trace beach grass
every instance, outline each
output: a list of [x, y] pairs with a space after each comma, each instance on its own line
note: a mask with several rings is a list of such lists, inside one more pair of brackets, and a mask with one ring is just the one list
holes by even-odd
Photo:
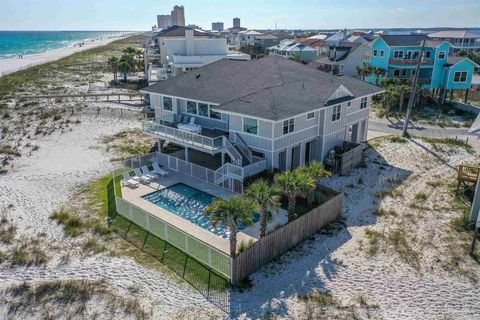
[[[140, 48], [144, 46], [145, 38], [143, 33], [114, 41], [106, 45], [76, 53], [58, 60], [38, 65], [0, 77], [0, 96], [7, 99], [16, 98], [19, 94], [23, 95], [26, 87], [35, 86], [38, 91], [47, 87], [52, 79], [55, 80], [59, 74], [68, 71], [73, 67], [81, 75], [88, 76], [89, 72], [82, 66], [87, 66], [91, 62], [100, 62], [105, 64], [110, 56], [114, 56], [121, 57], [123, 49], [130, 46]], [[108, 72], [108, 66], [100, 67], [100, 71]], [[75, 74], [72, 69], [71, 76]], [[52, 87], [47, 90], [51, 91]]]

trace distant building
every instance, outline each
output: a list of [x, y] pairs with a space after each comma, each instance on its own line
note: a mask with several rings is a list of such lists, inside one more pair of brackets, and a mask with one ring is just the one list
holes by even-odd
[[212, 25], [212, 30], [220, 31], [224, 30], [224, 23], [222, 22], [213, 22]]
[[449, 31], [445, 31], [435, 32], [428, 35], [431, 39], [436, 40], [448, 41], [452, 45], [453, 53], [457, 53], [461, 51], [480, 52], [480, 35], [464, 30], [453, 30]]
[[163, 30], [153, 35], [154, 39], [153, 50], [147, 52], [145, 56], [145, 61], [147, 76], [150, 83], [176, 76], [188, 71], [194, 70], [221, 59], [242, 60], [250, 60], [250, 56], [242, 53], [229, 51], [227, 46], [226, 39], [215, 38], [208, 32], [183, 26], [176, 26]]
[[268, 34], [264, 34], [257, 36], [255, 36], [254, 41], [254, 43], [255, 51], [259, 53], [264, 53], [269, 47], [277, 45], [280, 41], [279, 38], [274, 35], [270, 33]]
[[340, 43], [339, 46], [330, 47], [327, 55], [309, 63], [309, 66], [315, 69], [330, 73], [334, 75], [345, 75], [353, 77], [358, 77], [357, 66], [362, 66], [366, 59], [370, 56], [371, 48], [367, 45], [359, 43], [350, 42]]
[[166, 29], [172, 25], [172, 22], [171, 15], [157, 15], [157, 27], [160, 29]]
[[237, 29], [241, 27], [240, 20], [240, 18], [234, 18], [233, 21], [233, 28], [236, 28]]
[[176, 5], [171, 12], [171, 15], [172, 25], [185, 26], [185, 20], [184, 7], [182, 6], [178, 6]]
[[465, 57], [454, 56], [452, 52], [452, 46], [449, 42], [440, 40], [433, 40], [425, 35], [382, 35], [371, 43], [371, 66], [375, 68], [383, 70], [383, 75], [378, 75], [372, 74], [366, 78], [368, 82], [377, 84], [383, 79], [401, 79], [410, 80], [414, 74], [416, 66], [419, 60], [423, 42], [425, 43], [424, 52], [421, 61], [420, 69], [418, 77], [418, 83], [421, 88], [434, 90], [439, 93], [439, 98], [440, 102], [445, 102], [447, 91], [458, 90], [465, 90], [467, 95], [470, 88], [475, 67], [479, 67], [476, 63]]
[[282, 41], [277, 45], [271, 47], [266, 50], [271, 54], [276, 55], [289, 59], [298, 56], [303, 63], [308, 63], [316, 59], [317, 59], [317, 51], [316, 49], [304, 44], [298, 43], [292, 40], [287, 40]]

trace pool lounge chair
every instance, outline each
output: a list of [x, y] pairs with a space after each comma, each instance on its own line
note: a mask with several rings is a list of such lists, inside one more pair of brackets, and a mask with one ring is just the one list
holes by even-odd
[[123, 179], [124, 177], [123, 184], [126, 186], [132, 188], [137, 188], [139, 184], [139, 182], [131, 177], [128, 172], [124, 172], [123, 174], [122, 172]]
[[145, 176], [150, 177], [152, 180], [156, 178], [158, 175], [152, 171], [150, 171], [146, 165], [142, 166], [140, 168], [142, 172]]
[[140, 168], [134, 168], [134, 171], [136, 175], [140, 180], [141, 183], [147, 184], [151, 182], [152, 180], [153, 179], [147, 176], [141, 172]]
[[151, 172], [158, 175], [163, 176], [161, 177], [168, 175], [168, 172], [160, 168], [159, 164], [157, 162], [153, 162], [155, 163], [152, 163], [153, 169]]

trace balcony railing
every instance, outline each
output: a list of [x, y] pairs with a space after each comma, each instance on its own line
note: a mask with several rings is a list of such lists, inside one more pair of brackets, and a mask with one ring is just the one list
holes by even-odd
[[[432, 79], [428, 77], [419, 77], [418, 80], [418, 84], [426, 85], [431, 84]], [[393, 80], [397, 80], [397, 79], [410, 81], [413, 79], [410, 77], [387, 77], [384, 79]]]
[[[389, 64], [400, 66], [413, 66], [417, 65], [418, 61], [418, 58], [414, 59], [393, 58], [392, 58], [389, 59]], [[424, 59], [421, 63], [421, 65], [433, 65], [434, 62], [433, 59]]]
[[212, 151], [215, 151], [224, 147], [223, 137], [221, 136], [213, 138], [190, 132], [177, 129], [178, 128], [173, 127], [173, 123], [167, 124], [168, 122], [164, 120], [160, 120], [160, 123], [155, 122], [151, 121], [143, 121], [142, 126], [143, 131], [156, 136], [162, 138], [175, 142], [178, 142], [189, 145]]

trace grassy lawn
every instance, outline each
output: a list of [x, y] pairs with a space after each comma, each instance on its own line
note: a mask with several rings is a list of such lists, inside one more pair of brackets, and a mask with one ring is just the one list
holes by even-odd
[[[108, 217], [111, 222], [110, 230], [122, 238], [127, 234], [126, 240], [136, 247], [135, 252], [140, 255], [145, 255], [145, 253], [159, 263], [159, 261], [184, 278], [191, 284], [200, 291], [205, 294], [208, 288], [210, 279], [210, 290], [223, 291], [229, 287], [229, 281], [213, 272], [209, 276], [209, 271], [207, 267], [190, 257], [188, 257], [181, 251], [157, 237], [151, 234], [147, 236], [147, 232], [140, 227], [134, 224], [130, 226], [130, 222], [121, 216], [116, 214], [113, 187], [114, 187], [112, 175], [108, 175], [91, 184], [88, 191], [92, 196], [91, 200], [97, 202], [102, 201], [101, 214], [103, 218]], [[121, 177], [116, 177], [115, 182], [115, 186], [116, 194], [121, 197], [121, 190], [120, 185]], [[124, 172], [126, 169], [121, 169], [117, 173]], [[143, 252], [140, 250], [143, 246]]]

